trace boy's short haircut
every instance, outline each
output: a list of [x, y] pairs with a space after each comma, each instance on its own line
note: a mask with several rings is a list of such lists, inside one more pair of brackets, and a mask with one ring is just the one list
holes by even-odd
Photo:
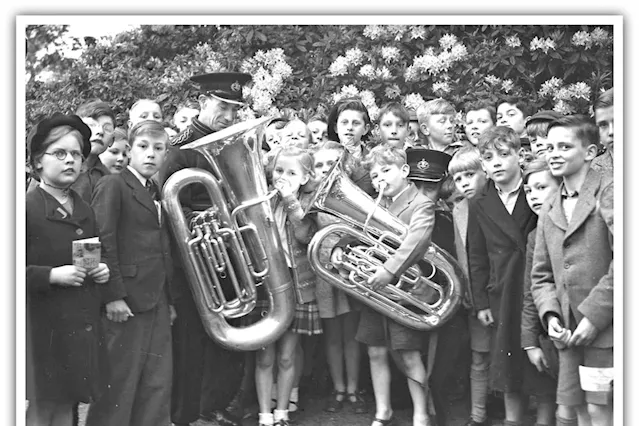
[[492, 120], [495, 125], [497, 121], [497, 117], [496, 106], [487, 100], [477, 100], [466, 103], [464, 109], [464, 113], [467, 114], [471, 111], [476, 111], [484, 109], [488, 111]]
[[497, 149], [500, 147], [505, 147], [513, 150], [517, 153], [521, 149], [520, 137], [516, 134], [514, 130], [506, 126], [496, 126], [485, 130], [479, 135], [478, 149], [481, 155], [489, 149]]
[[188, 99], [183, 103], [179, 104], [176, 109], [176, 112], [184, 108], [188, 108], [193, 109], [200, 110], [200, 104], [196, 101], [192, 99]]
[[535, 138], [540, 137], [547, 138], [548, 128], [549, 124], [556, 119], [561, 117], [563, 115], [553, 110], [543, 110], [537, 112], [533, 115], [528, 118], [525, 123], [525, 128], [527, 135], [531, 138]]
[[324, 123], [326, 124], [327, 123], [327, 119], [326, 115], [322, 114], [313, 114], [315, 115], [311, 115], [306, 122], [307, 124], [315, 121], [319, 121]]
[[97, 120], [99, 117], [106, 116], [110, 117], [115, 127], [116, 122], [116, 118], [113, 111], [107, 103], [98, 99], [92, 99], [82, 104], [77, 108], [76, 113], [79, 117], [90, 117]]
[[440, 114], [444, 114], [455, 115], [456, 113], [455, 107], [449, 102], [442, 98], [438, 98], [426, 102], [418, 107], [416, 112], [418, 119], [419, 124], [426, 123], [428, 119], [431, 115]]
[[603, 92], [598, 95], [594, 102], [593, 107], [594, 113], [596, 109], [601, 109], [613, 106], [613, 86], [611, 88]]
[[384, 105], [381, 109], [378, 116], [378, 123], [380, 123], [380, 119], [386, 114], [390, 113], [396, 116], [401, 119], [404, 123], [408, 125], [410, 118], [410, 114], [406, 107], [404, 107], [401, 103], [397, 102], [391, 102]]
[[500, 98], [496, 104], [496, 108], [505, 103], [516, 106], [523, 114], [524, 117], [530, 116], [532, 113], [532, 105], [523, 99], [516, 96], [506, 96], [501, 98]]
[[583, 146], [586, 147], [592, 144], [598, 146], [599, 142], [599, 130], [595, 123], [586, 116], [579, 114], [569, 115], [557, 119], [550, 123], [547, 131], [549, 132], [552, 128], [559, 127], [568, 128], [572, 130], [576, 138], [580, 140]]
[[166, 140], [167, 146], [169, 141], [169, 136], [166, 131], [163, 124], [154, 120], [144, 120], [137, 123], [129, 130], [128, 137], [128, 141], [132, 144], [137, 137], [144, 135], [148, 135], [158, 137], [162, 136]]
[[482, 169], [481, 158], [479, 150], [475, 147], [466, 147], [457, 151], [453, 156], [448, 166], [448, 172], [451, 177], [456, 173], [468, 171], [472, 171], [474, 172]]
[[122, 140], [128, 141], [128, 135], [126, 130], [120, 127], [116, 127], [114, 131], [114, 142]]
[[144, 99], [138, 99], [129, 109], [129, 114], [140, 104], [144, 102], [147, 102], [157, 104], [160, 108], [162, 112], [162, 108], [159, 103], [152, 99], [142, 98]]
[[525, 164], [523, 174], [523, 183], [527, 184], [529, 176], [532, 174], [540, 172], [547, 171], [558, 183], [562, 182], [562, 177], [552, 175], [549, 167], [547, 162], [544, 158], [536, 157], [531, 161]]
[[362, 163], [363, 167], [369, 172], [375, 164], [390, 165], [394, 165], [401, 167], [407, 164], [407, 157], [404, 150], [383, 145], [378, 145], [371, 150], [366, 156]]

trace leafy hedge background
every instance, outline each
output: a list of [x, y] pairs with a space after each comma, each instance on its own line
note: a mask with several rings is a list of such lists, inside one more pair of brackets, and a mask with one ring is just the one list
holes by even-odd
[[431, 98], [444, 97], [461, 110], [466, 102], [478, 98], [494, 100], [507, 93], [524, 97], [537, 109], [555, 109], [564, 113], [590, 113], [590, 105], [597, 93], [613, 86], [613, 27], [605, 25], [445, 25], [350, 25], [219, 25], [146, 25], [109, 37], [75, 40], [72, 48], [81, 53], [76, 59], [62, 53], [61, 43], [69, 27], [62, 25], [33, 25], [26, 28], [26, 128], [55, 111], [72, 112], [82, 101], [97, 97], [110, 103], [117, 114], [119, 126], [126, 122], [128, 108], [139, 98], [152, 98], [160, 103], [166, 118], [170, 118], [178, 104], [197, 97], [197, 88], [188, 81], [189, 76], [200, 73], [230, 70], [245, 70], [254, 76], [254, 86], [245, 90], [250, 104], [242, 113], [243, 117], [275, 114], [289, 108], [304, 113], [326, 110], [341, 96], [359, 94], [375, 118], [381, 105], [393, 99], [411, 107]]

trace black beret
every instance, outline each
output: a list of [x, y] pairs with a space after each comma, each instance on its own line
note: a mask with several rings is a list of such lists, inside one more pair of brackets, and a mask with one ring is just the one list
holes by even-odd
[[91, 151], [91, 145], [90, 140], [92, 132], [88, 125], [84, 123], [80, 117], [76, 115], [66, 115], [59, 113], [55, 113], [54, 115], [41, 121], [32, 128], [28, 136], [27, 143], [27, 151], [30, 158], [33, 152], [38, 152], [42, 144], [49, 134], [54, 128], [67, 125], [79, 131], [82, 136], [82, 153], [85, 158], [88, 157]]
[[542, 110], [531, 116], [526, 119], [525, 125], [528, 125], [533, 122], [538, 121], [545, 121], [550, 122], [554, 120], [563, 116], [561, 113], [551, 110]]
[[407, 159], [407, 163], [409, 164], [410, 170], [408, 177], [411, 180], [417, 180], [429, 182], [439, 182], [446, 177], [448, 165], [452, 157], [444, 152], [428, 149], [424, 147], [415, 147], [406, 149]]
[[212, 96], [227, 102], [243, 105], [242, 96], [242, 87], [252, 79], [251, 75], [246, 73], [228, 72], [214, 73], [198, 75], [191, 77], [190, 80], [196, 83], [200, 86], [200, 90], [205, 94]]

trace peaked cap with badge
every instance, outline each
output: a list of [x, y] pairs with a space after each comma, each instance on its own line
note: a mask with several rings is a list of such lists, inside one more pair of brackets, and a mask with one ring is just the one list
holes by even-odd
[[439, 182], [447, 176], [448, 165], [452, 157], [444, 152], [428, 149], [424, 147], [415, 147], [406, 149], [407, 159], [407, 163], [409, 164], [410, 170], [408, 177], [411, 180], [415, 180], [429, 182]]
[[240, 105], [244, 105], [242, 97], [242, 87], [252, 80], [252, 76], [246, 73], [232, 72], [220, 72], [193, 76], [189, 79], [198, 84], [202, 93], [220, 100], [231, 103]]

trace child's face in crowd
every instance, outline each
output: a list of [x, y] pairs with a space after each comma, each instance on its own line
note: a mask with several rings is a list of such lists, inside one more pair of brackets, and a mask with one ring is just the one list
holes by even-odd
[[414, 143], [419, 143], [420, 139], [420, 127], [418, 121], [410, 121], [409, 124], [408, 140]]
[[312, 139], [312, 143], [315, 145], [324, 142], [328, 140], [328, 134], [327, 130], [328, 128], [327, 123], [319, 120], [315, 120], [308, 123], [307, 126], [311, 133]]
[[395, 164], [383, 164], [377, 163], [373, 164], [369, 173], [373, 186], [379, 193], [381, 181], [387, 184], [383, 191], [383, 195], [389, 197], [393, 197], [398, 194], [407, 186], [408, 182], [407, 178], [409, 173], [409, 167], [406, 163], [401, 167]]
[[355, 145], [359, 145], [363, 136], [369, 131], [370, 126], [365, 122], [364, 115], [362, 112], [354, 110], [344, 110], [338, 117], [336, 125], [336, 132], [341, 144], [350, 146]]
[[303, 121], [299, 120], [294, 120], [289, 122], [282, 131], [282, 135], [281, 146], [295, 146], [303, 149], [307, 149], [309, 145], [309, 131], [306, 125]]
[[402, 149], [409, 132], [408, 123], [403, 120], [399, 117], [391, 112], [387, 112], [379, 119], [379, 129], [382, 142], [387, 144], [393, 147]]
[[465, 120], [465, 133], [469, 141], [475, 146], [477, 146], [479, 137], [482, 131], [495, 125], [488, 110], [486, 109], [481, 109], [479, 110], [472, 110], [467, 112]]
[[477, 194], [486, 183], [486, 174], [482, 169], [469, 170], [453, 173], [453, 179], [457, 192], [461, 193], [465, 197], [469, 199], [473, 198]]
[[607, 150], [613, 151], [613, 137], [614, 133], [613, 126], [613, 106], [603, 108], [597, 108], [594, 112], [596, 125], [598, 126], [600, 138], [600, 142], [605, 146]]
[[273, 124], [266, 127], [265, 132], [265, 136], [267, 144], [273, 149], [275, 146], [280, 144], [280, 130], [278, 130]]
[[508, 187], [517, 182], [520, 177], [519, 155], [514, 149], [503, 146], [488, 149], [482, 154], [481, 159], [483, 167], [488, 177], [492, 179], [499, 185]]
[[420, 180], [414, 180], [414, 182], [419, 191], [430, 199], [435, 202], [439, 199], [439, 193], [441, 182], [428, 182]]
[[156, 102], [150, 101], [142, 101], [130, 110], [129, 116], [130, 126], [132, 127], [136, 124], [141, 121], [147, 120], [151, 120], [159, 122], [162, 122], [162, 114], [160, 106]]
[[[39, 161], [35, 163], [36, 169], [40, 169], [40, 177], [45, 182], [60, 187], [67, 187], [74, 183], [79, 175], [82, 162], [82, 149], [77, 137], [72, 134], [67, 134], [50, 145], [45, 151], [45, 153]], [[60, 150], [66, 151], [66, 155], [63, 160], [59, 160], [53, 153]]]
[[534, 213], [539, 214], [541, 208], [545, 200], [558, 189], [559, 185], [548, 170], [545, 170], [533, 173], [528, 176], [527, 182], [524, 186], [525, 195], [530, 208]]
[[197, 117], [199, 110], [194, 108], [184, 107], [177, 111], [174, 115], [174, 123], [178, 130], [180, 132], [184, 131], [191, 123], [193, 119]]
[[498, 106], [496, 117], [498, 126], [507, 126], [514, 130], [518, 136], [522, 135], [524, 131], [526, 118], [521, 110], [514, 105], [507, 103], [503, 103]]
[[301, 186], [305, 185], [309, 181], [310, 175], [302, 166], [298, 158], [291, 156], [280, 155], [275, 163], [272, 175], [272, 182], [275, 184], [282, 180], [288, 183], [290, 191], [294, 194], [298, 193]]
[[127, 140], [122, 139], [112, 143], [112, 145], [98, 157], [111, 173], [119, 173], [127, 166], [130, 147]]
[[133, 168], [145, 178], [149, 178], [159, 170], [165, 159], [167, 149], [168, 135], [161, 136], [143, 134], [136, 137], [131, 143], [130, 157], [129, 164]]
[[91, 155], [99, 155], [105, 151], [108, 145], [107, 146], [104, 130], [98, 121], [90, 117], [82, 117], [82, 121], [91, 129], [91, 135], [90, 139], [91, 145]]
[[451, 195], [450, 197], [445, 200], [447, 205], [451, 211], [458, 203], [459, 203], [466, 198], [465, 195], [460, 192], [456, 189]]
[[454, 115], [450, 114], [433, 114], [428, 117], [426, 122], [421, 124], [421, 129], [426, 136], [428, 136], [430, 142], [440, 145], [448, 145], [453, 142], [454, 134]]
[[321, 181], [329, 172], [334, 165], [339, 161], [341, 154], [339, 151], [332, 149], [322, 149], [313, 154], [314, 160], [314, 167], [315, 177], [317, 181]]
[[539, 136], [529, 136], [530, 141], [531, 149], [534, 155], [543, 157], [546, 155], [547, 147], [547, 137]]
[[576, 138], [573, 129], [564, 127], [554, 127], [549, 130], [548, 135], [546, 160], [554, 176], [570, 176], [575, 174], [580, 171], [583, 167], [589, 167], [590, 162], [595, 156], [597, 149], [595, 145], [584, 146], [578, 138]]

